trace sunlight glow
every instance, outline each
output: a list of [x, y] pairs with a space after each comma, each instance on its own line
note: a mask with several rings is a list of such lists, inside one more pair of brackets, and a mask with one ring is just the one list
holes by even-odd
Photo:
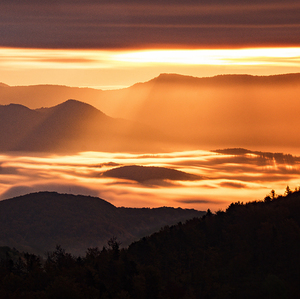
[[300, 62], [300, 47], [281, 47], [273, 48], [264, 48], [218, 49], [175, 49], [113, 50], [59, 49], [0, 48], [0, 82], [13, 86], [20, 85], [55, 84], [82, 87], [90, 87], [98, 89], [116, 89], [128, 87], [138, 82], [144, 82], [152, 79], [162, 73], [175, 73], [199, 77], [209, 77], [222, 74], [236, 74], [269, 75], [299, 72]]
[[115, 60], [130, 63], [148, 63], [177, 64], [200, 65], [226, 65], [230, 64], [239, 65], [251, 65], [274, 64], [278, 65], [287, 64], [299, 65], [300, 53], [300, 48], [251, 48], [247, 49], [227, 49], [195, 50], [156, 50], [138, 51], [118, 54], [114, 56]]
[[54, 69], [58, 68], [69, 69], [84, 69], [126, 67], [131, 66], [139, 66], [151, 64], [216, 65], [227, 65], [231, 64], [238, 65], [267, 65], [271, 64], [280, 65], [300, 65], [300, 48], [296, 47], [291, 47], [287, 48], [258, 48], [236, 49], [205, 49], [187, 50], [183, 49], [173, 50], [137, 50], [127, 51], [121, 50], [117, 51], [103, 50], [78, 50], [56, 49], [31, 49], [9, 48], [0, 48], [0, 66], [8, 68], [45, 68]]

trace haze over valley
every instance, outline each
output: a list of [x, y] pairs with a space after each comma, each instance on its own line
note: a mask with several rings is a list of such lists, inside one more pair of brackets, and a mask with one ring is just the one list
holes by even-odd
[[[162, 74], [148, 82], [136, 84], [129, 88], [107, 91], [59, 86], [41, 85], [36, 86], [12, 87], [4, 86], [0, 87], [0, 104], [5, 105], [12, 103], [24, 105], [31, 109], [55, 106], [72, 99], [90, 104], [106, 115], [115, 119], [113, 128], [111, 119], [110, 124], [100, 125], [104, 117], [97, 116], [96, 110], [83, 106], [86, 111], [79, 119], [74, 115], [79, 112], [72, 111], [64, 123], [72, 122], [73, 131], [81, 139], [83, 131], [86, 139], [96, 133], [104, 139], [100, 146], [92, 146], [85, 150], [121, 150], [116, 145], [111, 147], [112, 139], [108, 143], [106, 138], [113, 139], [117, 135], [125, 151], [160, 151], [202, 149], [208, 150], [217, 148], [241, 147], [258, 150], [298, 154], [299, 142], [295, 135], [295, 129], [299, 124], [298, 112], [300, 108], [300, 74], [292, 74], [268, 76], [226, 75], [207, 78], [198, 78], [173, 74]], [[46, 130], [45, 126], [57, 124], [59, 131], [67, 130], [61, 123], [57, 123], [59, 115], [53, 114], [54, 122], [50, 119], [41, 125], [44, 129], [35, 127], [36, 132], [32, 136]], [[122, 142], [128, 137], [145, 141], [130, 143], [129, 148]], [[83, 142], [78, 142], [69, 146], [69, 150], [80, 151]], [[63, 116], [67, 116], [62, 110], [67, 104], [57, 106], [56, 110], [60, 109]], [[71, 138], [71, 125], [68, 125], [69, 132], [65, 131], [66, 137]], [[3, 120], [3, 126], [10, 124], [7, 119]], [[35, 141], [32, 145], [32, 151], [38, 145]], [[72, 105], [73, 109], [82, 109], [77, 105]], [[34, 115], [41, 114], [42, 110], [37, 110]], [[4, 134], [10, 130], [5, 129], [0, 133]], [[41, 141], [40, 150], [46, 150], [43, 146]], [[115, 118], [130, 121], [126, 123]], [[35, 115], [36, 122], [40, 122]], [[57, 145], [56, 150], [61, 150]], [[94, 115], [89, 114], [93, 110]], [[91, 137], [95, 143], [95, 138]]]
[[[152, 207], [167, 206], [217, 210], [242, 197], [250, 201], [264, 196], [273, 189], [282, 193], [288, 184], [293, 188], [298, 187], [299, 165], [298, 150], [300, 145], [295, 130], [300, 125], [298, 115], [300, 108], [300, 74], [291, 74], [270, 76], [226, 75], [209, 78], [198, 78], [173, 74], [162, 74], [148, 82], [136, 84], [129, 88], [107, 91], [46, 85], [13, 87], [2, 84], [0, 88], [0, 148], [1, 152], [0, 175], [0, 198], [4, 199], [37, 191], [51, 191], [98, 196], [117, 206], [140, 207]], [[225, 148], [235, 150], [217, 151]]]
[[300, 258], [300, 141], [298, 137], [300, 104], [300, 0], [215, 0], [157, 1], [131, 0], [73, 1], [1, 0], [0, 8], [0, 298], [81, 298], [173, 299], [196, 298], [300, 298]]

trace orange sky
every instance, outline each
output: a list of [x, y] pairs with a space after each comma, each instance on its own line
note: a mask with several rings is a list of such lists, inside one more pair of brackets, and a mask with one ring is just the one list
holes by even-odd
[[104, 1], [88, 0], [84, 1], [74, 0], [64, 0], [47, 2], [40, 0], [3, 0], [0, 4], [0, 82], [12, 85], [59, 84], [74, 86], [88, 86], [102, 88], [117, 88], [131, 85], [137, 82], [149, 80], [161, 73], [176, 73], [201, 77], [232, 73], [243, 73], [259, 75], [299, 72], [300, 26], [299, 18], [300, 4], [298, 0], [201, 0], [188, 0], [184, 1], [174, 0], [162, 1], [130, 0]]
[[161, 73], [176, 73], [201, 77], [211, 76], [221, 74], [242, 74], [265, 75], [299, 72], [300, 68], [300, 47], [252, 48], [228, 49], [185, 49], [161, 50], [157, 49], [129, 50], [54, 49], [7, 48], [1, 47], [0, 52], [0, 81], [12, 86], [19, 85], [52, 84], [75, 86], [85, 86], [104, 89], [111, 89], [130, 86], [138, 82], [147, 81]]
[[[212, 76], [222, 74], [239, 74], [268, 75], [300, 72], [300, 0], [167, 0], [114, 0], [64, 0], [56, 1], [28, 0], [1, 0], [0, 7], [0, 82], [13, 86], [20, 85], [52, 84], [107, 89], [112, 89], [125, 87], [157, 77], [161, 73], [175, 73], [200, 77]], [[243, 198], [251, 200], [261, 199], [273, 188], [277, 187], [283, 190], [288, 179], [293, 188], [296, 184], [296, 179], [284, 176], [287, 170], [284, 165], [281, 173], [277, 173], [276, 165], [271, 169], [276, 173], [267, 183], [250, 179], [269, 170], [267, 169], [251, 169], [246, 178], [237, 177], [234, 163], [220, 169], [214, 165], [200, 165], [200, 167], [186, 166], [186, 170], [213, 173], [220, 176], [196, 183], [180, 183], [172, 187], [161, 186], [154, 188], [130, 183], [115, 185], [102, 179], [84, 177], [91, 170], [82, 168], [75, 171], [65, 164], [69, 157], [63, 157], [63, 168], [56, 168], [52, 156], [46, 161], [36, 161], [37, 157], [28, 162], [28, 157], [13, 157], [9, 156], [2, 156], [2, 169], [7, 169], [7, 173], [2, 173], [0, 184], [0, 192], [3, 200], [5, 194], [15, 195], [21, 190], [25, 192], [43, 189], [51, 190], [51, 183], [57, 191], [94, 194], [99, 195], [117, 205], [136, 206], [155, 206], [168, 205], [190, 207], [202, 209], [211, 208], [225, 208], [229, 202]], [[70, 190], [58, 189], [66, 184], [70, 184]], [[165, 164], [174, 167], [179, 166], [169, 160]], [[276, 181], [277, 175], [282, 175], [283, 180]], [[298, 164], [293, 171], [298, 175]], [[103, 192], [99, 194], [99, 182]], [[82, 159], [81, 156], [70, 159]], [[297, 111], [293, 111], [295, 117]]]

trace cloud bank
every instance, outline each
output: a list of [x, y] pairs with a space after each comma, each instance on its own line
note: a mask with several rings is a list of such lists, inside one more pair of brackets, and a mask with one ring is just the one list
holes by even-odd
[[1, 37], [0, 46], [19, 47], [60, 48], [146, 48], [169, 47], [228, 47], [266, 45], [299, 45], [300, 24], [299, 20], [300, 6], [299, 1], [229, 1], [183, 1], [113, 1], [70, 1], [66, 0], [48, 2], [31, 0], [33, 1], [1, 1], [0, 8], [0, 27]]
[[[298, 186], [299, 170], [300, 159], [296, 157], [290, 162], [279, 159], [273, 159], [271, 164], [269, 157], [257, 154], [223, 154], [205, 151], [185, 151], [187, 152], [168, 153], [152, 155], [141, 155], [118, 153], [87, 152], [76, 155], [64, 156], [0, 155], [0, 200], [39, 191], [53, 191], [57, 192], [98, 196], [117, 206], [136, 207], [153, 207], [168, 206], [206, 210], [210, 208], [214, 210], [225, 209], [231, 202], [261, 200], [273, 189], [279, 194], [283, 192], [288, 184], [292, 189]], [[126, 179], [104, 177], [102, 174], [106, 171], [117, 167], [117, 165], [136, 165], [166, 167], [198, 175], [202, 179], [189, 181], [179, 179], [171, 181], [166, 177], [147, 183]], [[263, 158], [266, 163], [260, 163]]]

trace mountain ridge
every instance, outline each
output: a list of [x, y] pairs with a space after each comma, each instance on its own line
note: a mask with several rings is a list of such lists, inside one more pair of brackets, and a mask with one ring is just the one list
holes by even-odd
[[141, 237], [157, 230], [166, 225], [174, 224], [181, 221], [198, 216], [202, 216], [204, 212], [176, 208], [158, 208], [146, 209], [118, 208], [101, 198], [89, 196], [66, 194], [62, 194], [54, 192], [37, 192], [0, 201], [0, 223], [1, 227], [0, 236], [0, 246], [8, 246], [41, 254], [45, 254], [51, 247], [53, 250], [58, 243], [73, 253], [80, 254], [84, 253], [87, 248], [96, 246], [100, 248], [105, 245], [108, 239], [114, 236], [125, 246]]
[[222, 79], [226, 80], [228, 78], [242, 79], [245, 78], [257, 80], [264, 79], [268, 81], [274, 80], [284, 82], [288, 80], [300, 80], [300, 72], [295, 72], [293, 73], [285, 73], [266, 75], [254, 75], [245, 73], [241, 74], [220, 74], [209, 76], [205, 76], [201, 77], [197, 76], [181, 74], [177, 73], [161, 73], [157, 76], [150, 79], [142, 82], [138, 82], [134, 83], [130, 86], [118, 89], [104, 90], [96, 88], [90, 87], [78, 87], [65, 85], [55, 84], [42, 84], [24, 85], [20, 85], [12, 86], [2, 82], [0, 82], [0, 87], [23, 88], [30, 88], [30, 89], [39, 87], [40, 88], [55, 87], [64, 89], [85, 90], [89, 90], [98, 91], [101, 93], [108, 91], [117, 91], [130, 88], [138, 84], [138, 85], [150, 83], [154, 81], [166, 81], [174, 79], [180, 80], [182, 79], [186, 81], [188, 80], [195, 81], [204, 81], [204, 82], [217, 80]]
[[[40, 101], [41, 97], [48, 98], [46, 101], [46, 106], [48, 107], [56, 105], [66, 100], [66, 98], [74, 98], [82, 101], [85, 99], [89, 101], [88, 103], [101, 109], [97, 104], [105, 94], [113, 93], [126, 92], [131, 89], [156, 82], [165, 82], [174, 80], [186, 82], [190, 81], [193, 83], [220, 83], [220, 81], [235, 83], [233, 79], [237, 79], [236, 84], [244, 80], [240, 80], [247, 78], [245, 82], [250, 81], [276, 81], [276, 83], [288, 83], [299, 82], [300, 78], [300, 73], [289, 73], [270, 75], [233, 74], [223, 74], [204, 77], [200, 77], [175, 73], [160, 73], [158, 76], [143, 82], [137, 82], [128, 87], [115, 90], [103, 90], [90, 87], [74, 87], [65, 85], [51, 84], [21, 85], [23, 86], [11, 86], [4, 83], [0, 83], [0, 87], [11, 87], [0, 89], [0, 104], [5, 104], [22, 102], [27, 106], [33, 109], [37, 109], [41, 107]], [[29, 95], [33, 99], [31, 100], [27, 99]], [[55, 95], [50, 95], [55, 93]]]
[[[102, 150], [135, 150], [136, 146], [148, 151], [146, 141], [151, 152], [154, 148], [160, 151], [170, 150], [191, 150], [202, 148], [220, 148], [241, 147], [248, 148], [254, 144], [258, 150], [264, 148], [268, 150], [281, 147], [292, 148], [299, 148], [300, 143], [293, 135], [294, 128], [300, 125], [300, 120], [297, 112], [300, 108], [300, 73], [295, 73], [265, 76], [241, 75], [220, 75], [212, 77], [200, 78], [175, 74], [163, 74], [147, 82], [136, 84], [126, 89], [102, 91], [97, 90], [59, 87], [56, 91], [56, 87], [22, 88], [0, 88], [0, 102], [5, 104], [13, 101], [31, 107], [41, 107], [41, 100], [44, 106], [55, 105], [65, 101], [66, 97], [86, 102], [113, 118], [130, 120], [137, 125], [119, 125], [120, 129], [112, 129], [110, 136], [114, 136], [114, 146], [106, 146], [98, 147]], [[136, 140], [141, 139], [130, 148], [130, 142], [123, 137], [130, 130], [135, 131], [131, 135]], [[96, 146], [87, 143], [79, 150], [97, 150]], [[100, 130], [98, 135], [104, 138], [102, 144], [106, 144], [107, 134]], [[152, 129], [143, 129], [144, 133], [137, 131], [142, 125]], [[116, 146], [119, 139], [127, 147]], [[75, 147], [73, 140], [66, 147]], [[122, 129], [127, 126], [128, 130]]]
[[299, 270], [300, 260], [299, 256], [300, 244], [300, 191], [298, 187], [294, 192], [287, 188], [284, 196], [271, 194], [262, 200], [244, 203], [240, 202], [233, 203], [224, 211], [213, 213], [209, 210], [202, 217], [198, 217], [163, 228], [130, 244], [127, 248], [121, 248], [118, 238], [111, 238], [104, 248], [87, 248], [84, 255], [75, 256], [61, 246], [56, 246], [55, 250], [48, 252], [46, 260], [29, 252], [20, 252], [7, 246], [0, 247], [0, 274], [3, 282], [0, 286], [0, 292], [3, 298], [33, 298], [67, 298], [164, 298], [168, 299], [191, 298], [299, 298], [300, 290], [299, 282], [300, 276]]
[[125, 149], [137, 150], [148, 145], [137, 142], [140, 140], [148, 140], [152, 138], [157, 138], [160, 134], [157, 130], [153, 130], [151, 127], [123, 119], [116, 119], [108, 116], [104, 113], [91, 105], [77, 100], [68, 100], [53, 107], [36, 109], [34, 110], [18, 104], [0, 105], [0, 125], [2, 129], [0, 132], [0, 151], [64, 152], [72, 152], [94, 150], [120, 150]]

